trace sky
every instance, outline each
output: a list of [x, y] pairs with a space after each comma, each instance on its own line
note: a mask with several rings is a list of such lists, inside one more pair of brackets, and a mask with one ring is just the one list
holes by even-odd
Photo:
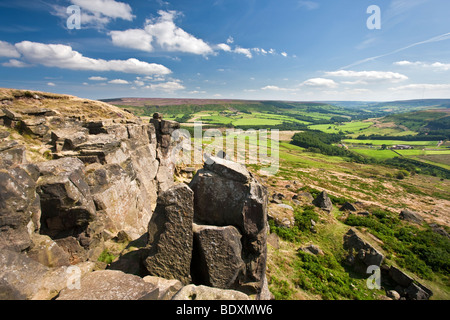
[[0, 0], [0, 87], [34, 90], [75, 95], [83, 98], [98, 99], [125, 97], [147, 97], [310, 101], [382, 101], [415, 99], [450, 98], [450, 1], [446, 0], [150, 0], [120, 1], [116, 0]]

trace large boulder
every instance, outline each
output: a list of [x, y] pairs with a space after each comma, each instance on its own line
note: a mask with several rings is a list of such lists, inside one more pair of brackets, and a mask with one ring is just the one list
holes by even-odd
[[241, 241], [241, 235], [235, 227], [231, 226], [222, 227], [199, 225], [194, 224], [194, 247], [191, 268], [191, 272], [194, 283], [202, 284], [213, 287], [227, 289], [232, 288], [237, 281], [244, 269], [245, 265], [241, 257], [242, 248]]
[[239, 291], [222, 289], [209, 287], [201, 285], [199, 286], [189, 285], [182, 288], [171, 300], [228, 300], [232, 301], [237, 300], [250, 300], [249, 296]]
[[411, 222], [417, 224], [422, 224], [424, 220], [419, 214], [413, 211], [408, 209], [405, 209], [401, 211], [399, 216], [400, 218], [400, 219]]
[[128, 274], [115, 270], [103, 270], [101, 271], [94, 271], [81, 278], [79, 288], [64, 288], [60, 293], [57, 300], [124, 300], [155, 299], [159, 296], [158, 288], [152, 284], [145, 281], [141, 278], [137, 276]]
[[326, 191], [322, 191], [313, 201], [312, 203], [323, 210], [330, 212], [332, 211], [333, 207], [331, 200], [328, 195]]
[[355, 270], [363, 274], [366, 274], [367, 268], [373, 265], [377, 266], [381, 266], [384, 259], [384, 255], [363, 239], [360, 233], [356, 229], [352, 228], [344, 235], [344, 249], [348, 251], [347, 262], [355, 268]]
[[239, 280], [241, 285], [248, 283], [255, 283], [256, 290], [260, 292], [265, 275], [266, 264], [267, 214], [268, 197], [266, 188], [259, 183], [243, 165], [224, 159], [212, 156], [205, 164], [204, 169], [199, 170], [189, 185], [194, 192], [194, 200], [195, 222], [199, 224], [222, 226], [235, 226], [242, 235], [242, 258], [245, 264], [244, 276]]
[[144, 200], [140, 195], [140, 189], [136, 179], [129, 175], [129, 173], [118, 164], [110, 164], [89, 170], [86, 179], [90, 187], [93, 199], [97, 210], [97, 214], [102, 217], [105, 225], [110, 231], [117, 232], [123, 230], [134, 240], [138, 238], [147, 231], [148, 223], [152, 214], [144, 205]]
[[23, 251], [31, 245], [30, 234], [35, 231], [40, 217], [41, 211], [38, 194], [36, 192], [36, 185], [34, 180], [24, 168], [16, 167], [8, 170], [0, 169], [0, 249], [7, 249], [17, 251]]
[[192, 226], [194, 214], [193, 207], [194, 195], [192, 190], [186, 184], [177, 184], [159, 195], [157, 202], [157, 206], [148, 226], [148, 243], [150, 247], [148, 257], [144, 259], [144, 264], [150, 275], [162, 277], [168, 279], [176, 279], [185, 284], [190, 283], [190, 265], [192, 256], [193, 238], [193, 233]]
[[[49, 300], [54, 298], [64, 288], [69, 284], [73, 275], [67, 267], [51, 268], [45, 266], [21, 253], [5, 250], [0, 250], [0, 298], [3, 300], [16, 300], [20, 299], [35, 300]], [[92, 271], [95, 263], [89, 262], [76, 265], [77, 276], [82, 276], [87, 273]]]
[[46, 234], [54, 238], [60, 238], [77, 235], [85, 231], [89, 223], [95, 219], [96, 210], [89, 186], [85, 180], [84, 169], [84, 165], [78, 158], [61, 158], [63, 159], [54, 160], [37, 164], [41, 175], [37, 182], [37, 188], [40, 198], [42, 212], [41, 217], [41, 233]]

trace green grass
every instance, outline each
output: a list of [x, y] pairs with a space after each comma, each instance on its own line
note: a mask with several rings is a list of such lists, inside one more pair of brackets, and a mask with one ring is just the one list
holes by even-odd
[[313, 125], [309, 126], [310, 129], [315, 130], [319, 130], [328, 133], [338, 133], [339, 131], [351, 133], [356, 133], [368, 128], [374, 124], [372, 122], [352, 121], [354, 122], [350, 122], [342, 124], [343, 125], [327, 124]]

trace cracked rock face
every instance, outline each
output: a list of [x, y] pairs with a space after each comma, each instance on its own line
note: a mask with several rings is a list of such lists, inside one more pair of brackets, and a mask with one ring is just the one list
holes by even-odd
[[190, 281], [190, 267], [192, 255], [193, 237], [192, 225], [194, 216], [193, 205], [194, 193], [186, 184], [180, 184], [172, 187], [161, 194], [158, 198], [157, 206], [148, 226], [148, 231], [150, 251], [144, 262], [144, 264], [150, 275], [162, 277], [168, 279], [177, 279], [187, 285]]
[[211, 157], [203, 169], [199, 170], [189, 185], [194, 192], [194, 209], [195, 213], [194, 220], [197, 224], [206, 225], [213, 225], [221, 227], [232, 226], [241, 234], [242, 249], [241, 254], [245, 267], [237, 282], [242, 286], [251, 283], [258, 293], [261, 289], [265, 278], [266, 256], [267, 246], [266, 248], [267, 202], [268, 198], [267, 191], [250, 173], [243, 165], [221, 158]]

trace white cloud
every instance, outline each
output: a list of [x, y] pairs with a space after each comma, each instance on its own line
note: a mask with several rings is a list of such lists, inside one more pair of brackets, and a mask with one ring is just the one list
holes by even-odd
[[446, 71], [450, 70], [450, 63], [443, 63], [439, 62], [429, 63], [418, 61], [414, 62], [403, 60], [404, 61], [400, 61], [394, 62], [394, 65], [403, 66], [416, 66], [434, 69], [438, 71]]
[[282, 56], [287, 57], [288, 55], [286, 52], [282, 52], [281, 54]]
[[171, 81], [155, 84], [151, 84], [143, 88], [148, 89], [156, 91], [161, 91], [171, 93], [178, 90], [182, 90], [186, 88], [183, 85], [178, 82], [180, 81], [173, 80], [175, 81]]
[[234, 43], [234, 38], [231, 36], [229, 36], [226, 42], [228, 43], [226, 44], [230, 44]]
[[89, 80], [94, 81], [104, 81], [108, 80], [107, 78], [99, 76], [92, 76], [88, 78]]
[[48, 82], [47, 84], [48, 86], [52, 86], [52, 87], [56, 86], [56, 84], [52, 82]]
[[0, 57], [7, 57], [14, 58], [18, 58], [20, 57], [20, 53], [18, 52], [14, 46], [7, 42], [3, 41], [0, 40]]
[[407, 91], [428, 90], [435, 90], [439, 91], [450, 90], [450, 84], [411, 84], [409, 85], [408, 85], [397, 87], [390, 88], [391, 91], [403, 91], [407, 90]]
[[10, 59], [8, 62], [2, 63], [2, 66], [9, 67], [14, 67], [18, 68], [29, 67], [30, 65], [22, 61], [15, 59]]
[[122, 47], [130, 48], [139, 50], [143, 51], [152, 52], [154, 49], [152, 45], [153, 37], [148, 33], [144, 30], [140, 29], [130, 29], [123, 31], [111, 31], [109, 34], [114, 45]]
[[132, 10], [130, 5], [122, 2], [118, 2], [114, 0], [71, 0], [72, 3], [79, 6], [83, 9], [92, 12], [93, 14], [102, 15], [114, 19], [118, 18], [123, 19], [128, 21], [132, 21], [134, 17], [132, 14]]
[[241, 54], [244, 54], [247, 58], [251, 59], [252, 58], [252, 54], [250, 50], [250, 49], [238, 47], [236, 47], [233, 51], [233, 52]]
[[232, 51], [231, 47], [227, 44], [221, 43], [222, 44], [218, 44], [217, 47], [220, 50], [222, 50], [226, 52], [230, 52]]
[[80, 53], [74, 50], [70, 46], [59, 44], [46, 44], [28, 41], [24, 41], [19, 43], [15, 44], [16, 49], [23, 57], [27, 61], [34, 64], [38, 64], [50, 67], [55, 67], [64, 69], [77, 70], [106, 71], [112, 71], [135, 74], [153, 75], [154, 74], [163, 75], [171, 73], [169, 69], [162, 65], [153, 63], [149, 63], [132, 58], [125, 60], [112, 60], [96, 59], [85, 57]]
[[263, 90], [280, 91], [289, 91], [290, 89], [278, 87], [279, 86], [270, 85], [268, 85], [260, 89]]
[[203, 55], [212, 54], [214, 51], [206, 42], [193, 36], [174, 24], [174, 20], [180, 14], [175, 11], [165, 11], [161, 10], [157, 13], [161, 16], [154, 19], [147, 19], [145, 24], [144, 29], [133, 29], [122, 31], [111, 31], [109, 34], [114, 45], [151, 52], [157, 49], [172, 52], [182, 52]]
[[[87, 28], [92, 27], [101, 29], [113, 19], [121, 19], [129, 21], [133, 20], [135, 16], [132, 13], [132, 9], [129, 4], [112, 0], [70, 0], [71, 3], [80, 7], [81, 19], [81, 28]], [[56, 4], [50, 6], [54, 10], [50, 13], [61, 18], [65, 21], [72, 13], [67, 13], [67, 6], [61, 6]]]
[[108, 83], [113, 84], [129, 84], [129, 82], [125, 80], [121, 79], [116, 79], [108, 81]]
[[305, 81], [301, 84], [303, 86], [324, 88], [336, 88], [338, 85], [335, 81], [331, 79], [319, 78], [313, 78]]
[[402, 74], [394, 72], [386, 71], [360, 71], [342, 70], [337, 71], [329, 72], [324, 73], [328, 76], [348, 78], [359, 79], [367, 81], [381, 81], [398, 82], [403, 81], [408, 79], [408, 77]]

